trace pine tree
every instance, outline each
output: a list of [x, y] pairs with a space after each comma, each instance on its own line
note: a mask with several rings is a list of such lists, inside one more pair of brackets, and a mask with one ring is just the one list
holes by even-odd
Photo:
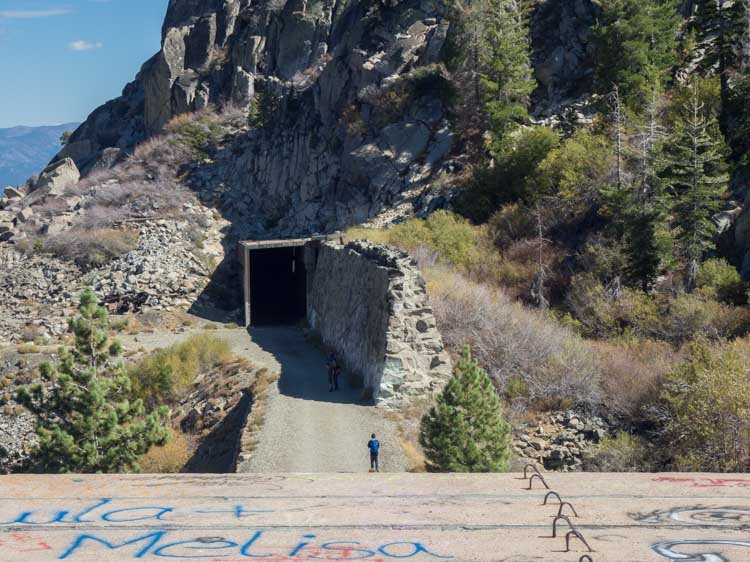
[[482, 70], [481, 75], [484, 105], [489, 119], [490, 129], [496, 139], [502, 139], [513, 126], [527, 119], [528, 98], [536, 86], [530, 62], [530, 49], [527, 18], [518, 0], [485, 0], [487, 21], [483, 48], [480, 55]]
[[676, 240], [687, 262], [686, 288], [689, 292], [695, 289], [698, 266], [706, 250], [712, 247], [717, 228], [711, 217], [720, 209], [722, 194], [726, 191], [729, 179], [726, 170], [726, 150], [715, 116], [706, 116], [694, 83], [691, 100], [676, 124], [676, 130], [668, 145], [668, 165], [664, 173], [674, 194], [673, 216], [677, 231]]
[[462, 95], [458, 110], [460, 125], [470, 143], [479, 146], [488, 123], [494, 141], [500, 141], [508, 130], [527, 118], [528, 97], [536, 86], [532, 73], [528, 32], [528, 24], [524, 3], [517, 0], [470, 0], [466, 2], [455, 1], [452, 5], [453, 32], [449, 38], [450, 50], [453, 54], [448, 62]]
[[425, 450], [431, 470], [447, 472], [501, 472], [509, 470], [510, 448], [510, 425], [503, 419], [502, 404], [488, 375], [471, 356], [467, 348], [455, 369], [454, 376], [438, 398], [437, 403], [423, 420], [420, 441]]
[[658, 238], [658, 230], [659, 224], [665, 217], [655, 209], [634, 208], [630, 210], [626, 219], [625, 237], [626, 273], [629, 283], [637, 286], [645, 291], [651, 287], [659, 273], [662, 262], [662, 250]]
[[77, 472], [86, 473], [106, 473], [138, 470], [138, 459], [153, 445], [163, 445], [169, 436], [165, 426], [166, 408], [161, 408], [146, 416], [141, 400], [131, 401], [130, 380], [118, 358], [121, 352], [121, 345], [108, 339], [109, 323], [106, 309], [98, 305], [95, 294], [88, 288], [81, 296], [79, 308], [80, 316], [70, 321], [70, 329], [76, 338], [73, 349], [61, 349], [59, 364], [44, 363], [41, 367], [42, 382], [18, 390], [18, 400], [37, 416], [39, 444], [32, 453], [37, 470], [53, 473]]
[[670, 69], [676, 62], [676, 34], [679, 23], [679, 15], [675, 0], [601, 0], [602, 14], [594, 32], [596, 47], [595, 81], [601, 93], [609, 92], [613, 84], [618, 84], [624, 101], [634, 107], [640, 107], [647, 101], [651, 84], [666, 84], [670, 76]]

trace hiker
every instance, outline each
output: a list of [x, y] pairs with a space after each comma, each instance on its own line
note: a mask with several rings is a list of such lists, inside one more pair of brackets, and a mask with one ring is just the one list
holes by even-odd
[[334, 368], [333, 374], [333, 378], [334, 390], [337, 391], [339, 390], [339, 378], [341, 374], [341, 368], [337, 363]]
[[370, 472], [379, 472], [379, 454], [380, 444], [376, 437], [376, 434], [373, 433], [370, 440], [367, 445], [370, 451], [370, 455], [371, 467]]
[[327, 358], [326, 363], [328, 378], [329, 388], [329, 392], [334, 392], [335, 374], [337, 367], [337, 363], [335, 353], [332, 349], [328, 354]]

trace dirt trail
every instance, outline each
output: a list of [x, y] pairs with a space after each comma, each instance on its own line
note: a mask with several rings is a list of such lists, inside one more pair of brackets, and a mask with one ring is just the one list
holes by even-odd
[[256, 450], [246, 468], [247, 472], [365, 472], [369, 469], [369, 456], [366, 445], [371, 433], [376, 433], [382, 444], [381, 471], [398, 472], [406, 470], [407, 462], [401, 449], [395, 424], [374, 407], [359, 403], [360, 391], [351, 387], [345, 377], [341, 377], [339, 392], [329, 392], [323, 352], [307, 342], [299, 329], [286, 327], [270, 327], [252, 330], [252, 342], [275, 358], [281, 371], [280, 382], [271, 390], [267, 404], [267, 413]]
[[[360, 390], [352, 388], [345, 376], [341, 376], [339, 392], [330, 393], [328, 387], [324, 353], [306, 340], [301, 330], [294, 327], [268, 327], [254, 329], [251, 335], [243, 329], [217, 329], [209, 333], [228, 341], [235, 352], [257, 365], [281, 373], [279, 383], [271, 388], [267, 401], [265, 422], [259, 436], [259, 441], [250, 461], [244, 468], [244, 472], [289, 472], [310, 473], [333, 472], [368, 472], [369, 456], [366, 445], [371, 433], [376, 433], [382, 445], [381, 472], [405, 472], [408, 465], [400, 445], [396, 424], [385, 417], [383, 411], [359, 402]], [[201, 330], [189, 330], [183, 333], [153, 333], [124, 338], [126, 347], [150, 350], [174, 344]]]

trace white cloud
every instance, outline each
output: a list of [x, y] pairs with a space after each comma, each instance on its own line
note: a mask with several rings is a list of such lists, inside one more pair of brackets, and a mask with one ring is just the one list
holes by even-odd
[[67, 9], [50, 9], [46, 10], [18, 10], [0, 11], [0, 19], [27, 19], [42, 18], [65, 15], [71, 13], [71, 10]]
[[94, 42], [94, 43], [83, 40], [77, 40], [68, 44], [67, 48], [71, 51], [77, 51], [77, 52], [93, 50], [98, 49], [103, 47], [103, 42]]

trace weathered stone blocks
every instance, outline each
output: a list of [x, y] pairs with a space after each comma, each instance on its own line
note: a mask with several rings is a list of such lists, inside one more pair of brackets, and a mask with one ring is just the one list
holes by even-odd
[[417, 397], [431, 395], [441, 390], [451, 374], [450, 358], [445, 350], [432, 313], [422, 276], [412, 259], [405, 253], [393, 248], [357, 241], [344, 246], [328, 244], [321, 246], [312, 267], [308, 304], [308, 318], [311, 325], [320, 335], [325, 345], [335, 349], [345, 367], [363, 380], [364, 394], [385, 407], [397, 407]]

